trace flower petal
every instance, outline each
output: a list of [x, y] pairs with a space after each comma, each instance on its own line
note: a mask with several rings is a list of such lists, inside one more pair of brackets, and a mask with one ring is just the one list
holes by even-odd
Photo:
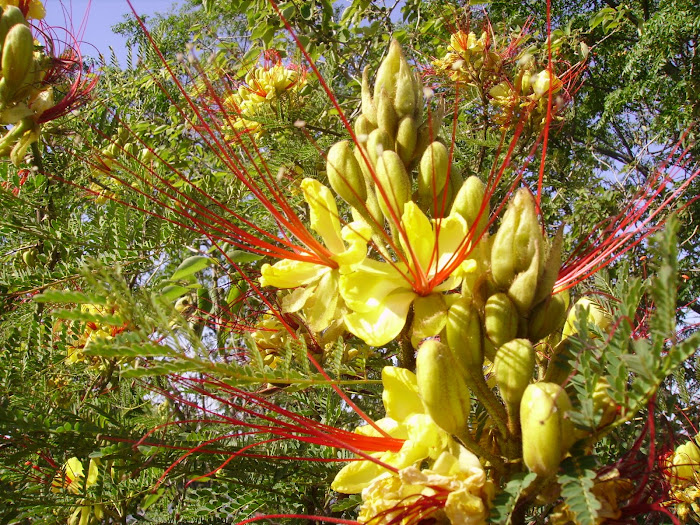
[[346, 250], [341, 235], [341, 229], [338, 211], [334, 196], [328, 188], [315, 179], [305, 178], [300, 185], [304, 193], [304, 197], [310, 208], [310, 225], [321, 237], [324, 243], [329, 250], [336, 254], [341, 253]]
[[[349, 494], [359, 493], [375, 479], [383, 473], [388, 471], [383, 467], [369, 460], [362, 460], [350, 463], [340, 470], [331, 484], [331, 488], [337, 492]], [[374, 454], [373, 457], [380, 457], [380, 454]]]
[[416, 375], [412, 372], [404, 368], [389, 366], [385, 366], [382, 371], [382, 380], [384, 388], [382, 398], [387, 417], [397, 421], [401, 422], [413, 413], [424, 413], [423, 403], [420, 397], [418, 389]]
[[285, 259], [277, 262], [273, 265], [265, 264], [261, 269], [261, 275], [260, 280], [261, 286], [273, 286], [279, 288], [294, 288], [314, 282], [320, 279], [324, 273], [331, 271], [329, 267], [313, 263]]
[[410, 286], [396, 267], [390, 264], [367, 259], [353, 272], [342, 275], [340, 281], [339, 290], [345, 302], [350, 309], [359, 312], [369, 312], [377, 308], [384, 300], [387, 295], [399, 289], [410, 290]]
[[398, 336], [405, 324], [408, 311], [413, 300], [416, 296], [415, 292], [400, 289], [384, 298], [374, 309], [364, 312], [355, 312], [345, 315], [345, 322], [348, 330], [369, 345], [378, 347], [387, 344]]

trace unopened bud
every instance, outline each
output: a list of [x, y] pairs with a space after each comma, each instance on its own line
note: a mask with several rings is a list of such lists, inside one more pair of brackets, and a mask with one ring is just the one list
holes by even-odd
[[420, 199], [426, 202], [433, 202], [435, 196], [441, 193], [446, 183], [449, 167], [449, 154], [447, 148], [441, 142], [435, 141], [427, 147], [421, 158], [419, 167], [418, 188], [418, 195]]
[[19, 24], [26, 25], [27, 23], [20, 9], [15, 6], [8, 6], [4, 8], [0, 17], [0, 49], [4, 46], [5, 39], [10, 29], [14, 26]]
[[422, 87], [417, 87], [414, 81], [414, 75], [402, 52], [400, 65], [398, 73], [396, 77], [396, 92], [394, 98], [394, 107], [399, 118], [409, 116], [416, 117], [416, 106], [419, 99], [416, 95], [417, 88], [422, 96]]
[[536, 267], [543, 266], [544, 260], [542, 251], [543, 239], [536, 213], [534, 198], [528, 190], [523, 188], [517, 192], [508, 205], [502, 223], [494, 237], [491, 254], [492, 274], [495, 283], [505, 289], [509, 288], [518, 273], [523, 272], [529, 269], [535, 257], [539, 257]]
[[447, 432], [454, 435], [460, 435], [467, 429], [470, 407], [470, 394], [451, 353], [447, 346], [435, 340], [426, 340], [421, 345], [417, 353], [416, 371], [418, 387], [426, 410], [437, 425]]
[[531, 340], [536, 342], [559, 330], [562, 326], [565, 320], [569, 302], [568, 292], [561, 292], [548, 298], [539, 304], [533, 309], [528, 326], [529, 336]]
[[391, 138], [395, 137], [398, 124], [398, 116], [393, 106], [393, 102], [388, 93], [383, 89], [374, 99], [376, 110], [378, 128], [384, 130]]
[[393, 151], [384, 151], [377, 164], [376, 174], [378, 183], [382, 188], [377, 190], [377, 196], [379, 203], [381, 209], [387, 219], [391, 220], [392, 214], [390, 210], [392, 210], [396, 218], [400, 218], [403, 213], [404, 206], [410, 198], [410, 181], [403, 163], [397, 153]]
[[368, 118], [365, 115], [361, 114], [357, 119], [354, 126], [354, 131], [357, 137], [363, 136], [367, 137], [372, 131], [376, 129], [376, 125], [370, 122]]
[[405, 67], [409, 67], [397, 40], [392, 40], [387, 54], [381, 63], [377, 72], [374, 89], [375, 102], [383, 88], [391, 100], [393, 107], [393, 100], [396, 94], [397, 88], [397, 77], [401, 69], [402, 63], [407, 63]]
[[329, 151], [327, 157], [327, 173], [330, 184], [335, 193], [348, 203], [351, 207], [362, 209], [367, 196], [365, 182], [360, 166], [353, 153], [351, 145], [349, 141], [342, 141], [333, 145]]
[[594, 324], [604, 332], [608, 330], [612, 322], [610, 315], [602, 310], [598, 305], [589, 299], [584, 297], [578, 300], [568, 314], [562, 334], [563, 339], [575, 334], [579, 331], [575, 328], [575, 323], [581, 310], [587, 311], [589, 324]]
[[465, 180], [455, 197], [451, 212], [460, 214], [467, 222], [470, 228], [474, 223], [478, 221], [478, 225], [474, 233], [476, 239], [487, 227], [489, 218], [489, 205], [488, 201], [484, 204], [486, 196], [486, 186], [478, 177], [472, 175]]
[[463, 298], [454, 303], [450, 308], [447, 316], [446, 333], [447, 343], [457, 362], [465, 371], [474, 370], [481, 374], [484, 356], [483, 351], [481, 322], [478, 312], [469, 300]]
[[376, 110], [369, 87], [369, 67], [367, 67], [363, 70], [361, 94], [361, 103], [362, 113], [367, 120], [375, 127], [377, 123]]
[[34, 40], [29, 28], [22, 24], [17, 24], [10, 29], [6, 37], [2, 51], [2, 74], [8, 89], [13, 92], [22, 86], [33, 64]]
[[376, 167], [378, 163], [378, 160], [382, 155], [384, 151], [392, 150], [394, 143], [393, 139], [382, 129], [376, 129], [370, 133], [366, 145], [366, 150], [373, 165]]
[[523, 461], [529, 470], [541, 476], [551, 476], [557, 472], [561, 461], [568, 451], [572, 443], [574, 427], [565, 413], [573, 408], [565, 390], [559, 384], [540, 382], [527, 386], [521, 400], [520, 413], [522, 435]]
[[549, 296], [550, 296], [557, 279], [561, 265], [561, 255], [563, 240], [563, 225], [557, 231], [548, 250], [543, 270], [538, 280], [537, 287], [533, 301], [533, 305], [536, 305]]
[[535, 353], [531, 343], [525, 339], [514, 339], [499, 348], [496, 353], [494, 364], [494, 373], [501, 396], [508, 407], [510, 411], [517, 410], [524, 392], [532, 380], [535, 367]]
[[417, 139], [418, 128], [414, 119], [409, 116], [405, 116], [399, 123], [396, 135], [395, 150], [407, 167], [413, 157], [416, 145]]
[[498, 293], [490, 296], [486, 302], [484, 323], [488, 339], [498, 348], [516, 337], [518, 325], [518, 314], [516, 308], [506, 294], [502, 293]]

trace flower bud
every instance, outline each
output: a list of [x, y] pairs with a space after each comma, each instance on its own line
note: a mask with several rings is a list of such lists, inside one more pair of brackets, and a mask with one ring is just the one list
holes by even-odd
[[406, 166], [409, 164], [414, 154], [417, 138], [418, 128], [413, 117], [407, 116], [402, 118], [398, 125], [398, 129], [396, 134], [395, 149]]
[[401, 217], [403, 213], [404, 206], [410, 198], [410, 181], [403, 163], [397, 153], [393, 151], [384, 151], [377, 164], [377, 168], [376, 173], [378, 182], [382, 189], [377, 189], [377, 196], [379, 203], [381, 209], [387, 219], [391, 221], [392, 215], [390, 210], [393, 210], [394, 214], [397, 219]]
[[528, 268], [516, 275], [508, 289], [508, 295], [516, 306], [521, 314], [526, 315], [532, 306], [540, 275], [540, 263], [543, 259], [540, 250], [543, 249], [543, 244], [535, 244], [535, 251]]
[[3, 78], [10, 93], [12, 93], [22, 86], [33, 63], [34, 43], [33, 37], [29, 28], [22, 24], [16, 24], [8, 31], [2, 50], [2, 70]]
[[368, 118], [364, 114], [360, 114], [357, 119], [354, 126], [354, 131], [359, 140], [362, 136], [366, 139], [372, 131], [376, 129], [376, 125], [370, 122]]
[[330, 184], [335, 193], [348, 203], [352, 207], [359, 209], [363, 209], [367, 195], [365, 181], [359, 164], [353, 153], [351, 145], [349, 141], [342, 141], [333, 145], [329, 151], [327, 157], [327, 173]]
[[507, 289], [513, 282], [517, 274], [530, 269], [534, 258], [538, 257], [533, 268], [539, 269], [543, 266], [544, 260], [542, 248], [544, 240], [542, 235], [537, 217], [534, 198], [528, 190], [523, 188], [517, 191], [515, 195], [511, 200], [505, 213], [502, 223], [494, 237], [491, 255], [491, 269], [494, 282], [500, 287]]
[[573, 425], [565, 413], [573, 408], [565, 390], [559, 384], [540, 382], [527, 386], [521, 400], [520, 412], [522, 436], [523, 460], [529, 470], [541, 476], [550, 476], [556, 473], [563, 458], [572, 444], [573, 432]]
[[612, 320], [608, 313], [603, 311], [599, 306], [589, 299], [584, 297], [578, 300], [568, 314], [564, 328], [561, 336], [565, 338], [575, 334], [578, 332], [575, 325], [580, 310], [583, 309], [588, 312], [588, 323], [595, 325], [603, 331], [607, 331], [611, 324]]
[[370, 133], [367, 141], [366, 150], [372, 163], [375, 167], [377, 166], [379, 157], [386, 151], [392, 150], [394, 145], [394, 140], [382, 129], [376, 129]]
[[[416, 117], [416, 107], [419, 102], [422, 102], [422, 86], [417, 86], [413, 72], [402, 53], [402, 58], [396, 80], [396, 91], [393, 102], [394, 108], [399, 118], [408, 116], [412, 117]], [[417, 88], [420, 93], [421, 97], [416, 96]]]
[[446, 182], [449, 168], [449, 154], [445, 145], [437, 141], [433, 141], [427, 148], [423, 154], [420, 161], [418, 183], [418, 197], [426, 202], [433, 202], [434, 197], [441, 194]]
[[361, 99], [361, 105], [362, 113], [367, 120], [375, 127], [377, 123], [376, 110], [369, 86], [369, 67], [365, 67], [362, 78]]
[[496, 353], [494, 364], [494, 374], [501, 396], [511, 412], [517, 409], [525, 390], [532, 380], [535, 367], [535, 353], [531, 343], [525, 339], [514, 339], [499, 348]]
[[449, 349], [443, 344], [435, 340], [429, 339], [422, 343], [417, 353], [416, 372], [418, 386], [425, 409], [438, 426], [450, 434], [459, 435], [467, 430], [468, 421], [470, 410], [470, 394]]
[[551, 295], [553, 288], [558, 276], [561, 265], [561, 253], [563, 241], [563, 225], [557, 231], [549, 247], [544, 265], [543, 271], [539, 277], [535, 294], [532, 304], [536, 305]]
[[478, 225], [474, 233], [477, 238], [487, 227], [489, 216], [489, 206], [488, 201], [482, 211], [482, 205], [485, 199], [486, 187], [484, 183], [476, 176], [472, 175], [466, 179], [457, 193], [451, 208], [451, 212], [460, 214], [467, 222], [470, 228], [474, 223], [478, 221]]
[[376, 110], [378, 128], [386, 132], [390, 137], [394, 138], [397, 132], [398, 118], [391, 99], [386, 91], [382, 90], [374, 99]]
[[404, 64], [404, 68], [409, 68], [398, 41], [392, 40], [387, 54], [381, 63], [377, 72], [374, 89], [375, 103], [383, 88], [391, 101], [393, 108], [393, 100], [397, 91], [397, 78]]
[[17, 24], [28, 25], [20, 9], [15, 6], [6, 6], [2, 12], [0, 19], [0, 49], [4, 46], [5, 39], [10, 29]]
[[490, 296], [486, 302], [484, 323], [487, 337], [493, 344], [497, 348], [514, 339], [517, 335], [518, 321], [518, 315], [515, 306], [505, 293], [498, 293]]
[[528, 326], [528, 333], [529, 337], [532, 341], [536, 342], [559, 330], [562, 326], [565, 320], [566, 314], [569, 304], [569, 297], [567, 292], [561, 292], [547, 298], [533, 309]]
[[446, 329], [446, 339], [449, 347], [458, 364], [465, 370], [477, 370], [480, 374], [484, 359], [482, 340], [481, 320], [476, 309], [468, 299], [462, 298], [453, 304], [448, 311]]

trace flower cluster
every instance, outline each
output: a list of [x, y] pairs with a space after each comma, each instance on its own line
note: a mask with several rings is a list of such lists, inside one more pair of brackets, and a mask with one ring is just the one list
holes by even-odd
[[233, 128], [238, 132], [261, 134], [264, 130], [261, 121], [275, 114], [279, 101], [285, 96], [298, 93], [306, 84], [306, 74], [302, 69], [284, 66], [278, 53], [272, 51], [266, 51], [263, 65], [252, 67], [236, 90], [224, 100], [224, 106], [228, 107], [233, 118]]

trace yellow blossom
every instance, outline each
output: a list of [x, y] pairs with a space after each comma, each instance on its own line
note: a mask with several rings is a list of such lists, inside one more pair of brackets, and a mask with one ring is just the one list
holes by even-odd
[[303, 180], [301, 185], [304, 197], [310, 208], [310, 226], [321, 238], [331, 254], [330, 258], [338, 267], [333, 267], [311, 262], [284, 259], [273, 265], [266, 264], [262, 267], [260, 282], [262, 286], [272, 286], [282, 289], [296, 288], [293, 292], [283, 298], [282, 307], [285, 312], [293, 312], [302, 311], [310, 328], [316, 332], [326, 329], [336, 316], [339, 304], [338, 284], [342, 274], [351, 270], [365, 259], [367, 251], [367, 242], [371, 235], [370, 227], [363, 223], [354, 222], [341, 228], [336, 202], [330, 189], [314, 179], [308, 178]]
[[[89, 463], [87, 478], [85, 478], [83, 465], [78, 458], [72, 457], [65, 464], [62, 470], [53, 480], [51, 488], [52, 492], [60, 492], [64, 490], [73, 494], [81, 494], [83, 490], [95, 485], [98, 479], [99, 471], [99, 460], [91, 459]], [[104, 515], [104, 507], [100, 504], [93, 504], [83, 499], [68, 519], [68, 525], [87, 525], [92, 522], [97, 523], [101, 521]]]
[[[352, 272], [340, 276], [339, 290], [345, 302], [352, 312], [345, 315], [345, 322], [349, 331], [371, 346], [382, 346], [393, 340], [403, 329], [411, 305], [417, 297], [435, 294], [455, 288], [461, 279], [456, 275], [447, 276], [438, 284], [433, 286], [448, 265], [453, 263], [457, 253], [464, 245], [468, 230], [466, 222], [459, 214], [452, 214], [446, 218], [431, 221], [414, 202], [410, 201], [405, 204], [401, 223], [406, 235], [399, 238], [408, 263], [389, 263], [367, 259]], [[416, 280], [422, 280], [423, 285], [431, 286], [428, 292], [418, 293]], [[435, 335], [443, 328], [439, 323], [434, 325], [433, 333], [422, 333], [423, 338]], [[421, 325], [423, 320], [415, 319], [415, 325]]]
[[[415, 465], [428, 458], [435, 459], [445, 450], [455, 445], [451, 437], [436, 425], [425, 411], [420, 397], [415, 374], [405, 369], [396, 367], [385, 367], [382, 372], [384, 390], [382, 398], [386, 411], [386, 417], [377, 421], [376, 425], [393, 438], [405, 440], [400, 450], [395, 452], [390, 450], [371, 454], [385, 464], [400, 469]], [[351, 494], [358, 493], [371, 484], [375, 479], [389, 472], [385, 468], [370, 460], [360, 460], [348, 464], [336, 476], [331, 486], [334, 491]], [[354, 430], [358, 434], [374, 437], [382, 437], [381, 433], [368, 424]]]
[[[485, 524], [488, 517], [490, 501], [494, 494], [493, 484], [487, 480], [485, 472], [476, 456], [460, 445], [455, 452], [443, 451], [430, 469], [422, 469], [412, 466], [402, 469], [397, 476], [384, 476], [377, 479], [362, 492], [363, 502], [358, 519], [361, 523], [384, 524], [395, 523], [406, 524], [416, 523], [423, 518], [432, 518], [439, 522], [446, 520], [453, 524], [474, 525]], [[422, 498], [426, 498], [426, 503], [418, 505]]]

